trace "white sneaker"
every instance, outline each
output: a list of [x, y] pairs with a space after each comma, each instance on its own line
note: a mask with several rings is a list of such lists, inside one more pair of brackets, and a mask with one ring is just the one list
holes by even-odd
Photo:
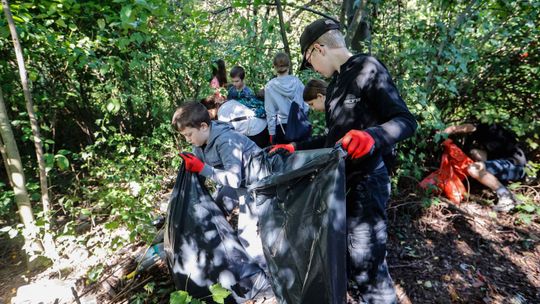
[[497, 212], [508, 212], [514, 208], [515, 208], [516, 204], [516, 202], [512, 195], [504, 195], [500, 197], [499, 198], [497, 204], [493, 206], [493, 210]]

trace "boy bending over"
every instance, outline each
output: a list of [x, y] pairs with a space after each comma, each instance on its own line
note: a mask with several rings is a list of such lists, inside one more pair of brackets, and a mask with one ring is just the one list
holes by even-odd
[[186, 170], [192, 172], [200, 174], [222, 186], [234, 188], [238, 194], [239, 206], [238, 233], [240, 241], [248, 253], [253, 258], [265, 269], [265, 262], [262, 249], [262, 245], [257, 230], [257, 222], [256, 207], [247, 192], [244, 182], [244, 167], [252, 153], [258, 152], [260, 148], [252, 141], [242, 134], [235, 132], [231, 125], [218, 121], [211, 121], [209, 114], [205, 106], [197, 102], [187, 102], [178, 108], [173, 115], [172, 122], [173, 128], [185, 137], [186, 141], [193, 145], [193, 151], [195, 155], [183, 152], [179, 154], [184, 160]]

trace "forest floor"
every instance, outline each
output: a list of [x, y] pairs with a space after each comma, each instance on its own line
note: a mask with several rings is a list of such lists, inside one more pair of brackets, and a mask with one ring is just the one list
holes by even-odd
[[464, 203], [458, 206], [448, 203], [441, 203], [422, 212], [410, 212], [396, 204], [389, 209], [389, 235], [388, 262], [391, 274], [397, 287], [401, 304], [414, 303], [540, 303], [540, 225], [534, 222], [528, 225], [520, 223], [519, 216], [515, 214], [495, 214], [489, 206], [472, 203]]
[[[470, 196], [470, 201], [457, 206], [443, 201], [424, 209], [420, 203], [409, 197], [391, 202], [388, 212], [389, 229], [388, 254], [387, 261], [398, 292], [400, 303], [540, 303], [540, 224], [537, 219], [528, 225], [522, 222], [518, 214], [493, 213], [487, 202], [485, 191]], [[60, 271], [47, 270], [27, 272], [20, 256], [20, 246], [6, 237], [0, 237], [0, 303], [10, 303], [10, 298], [14, 296], [18, 287], [43, 278], [56, 279], [70, 277], [75, 280], [75, 288], [80, 298], [92, 299], [85, 303], [168, 303], [173, 287], [164, 264], [129, 281], [121, 279], [135, 267], [134, 257], [144, 251], [144, 244], [132, 244], [121, 249], [112, 257], [106, 257], [107, 262], [99, 280], [91, 285], [86, 279], [88, 268], [84, 264], [72, 265], [71, 274], [64, 274]], [[91, 233], [100, 235], [94, 228]]]

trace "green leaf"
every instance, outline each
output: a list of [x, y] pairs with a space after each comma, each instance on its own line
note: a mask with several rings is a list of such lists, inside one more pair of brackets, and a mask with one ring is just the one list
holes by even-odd
[[71, 151], [64, 149], [60, 149], [57, 154], [65, 155], [66, 156], [71, 154]]
[[55, 154], [55, 158], [57, 166], [62, 170], [66, 170], [70, 168], [69, 167], [70, 163], [67, 157], [61, 154], [57, 154], [56, 156]]
[[520, 218], [521, 221], [527, 225], [531, 224], [532, 220], [531, 216], [527, 214], [520, 214], [519, 218]]
[[183, 291], [179, 290], [181, 291], [176, 291], [170, 294], [170, 304], [187, 304], [191, 303], [192, 297], [185, 291]]
[[66, 23], [61, 19], [57, 19], [56, 22], [57, 25], [61, 27], [66, 27]]
[[82, 215], [91, 215], [91, 211], [88, 209], [81, 209], [80, 212]]
[[14, 15], [12, 17], [14, 21], [21, 23], [24, 23], [24, 20], [18, 16]]
[[52, 154], [48, 153], [45, 153], [43, 157], [44, 157], [45, 167], [47, 168], [45, 168], [47, 172], [51, 170], [53, 168], [54, 164], [54, 158], [55, 158]]
[[155, 288], [155, 282], [151, 282], [147, 284], [143, 287], [145, 291], [147, 291], [149, 293], [153, 293], [153, 292]]
[[125, 49], [130, 43], [130, 39], [126, 38], [120, 38], [118, 41], [118, 47], [121, 49]]
[[220, 304], [223, 304], [226, 297], [227, 298], [231, 293], [231, 292], [224, 288], [218, 283], [213, 285], [212, 284], [209, 288], [209, 289], [212, 294], [212, 299], [216, 302]]
[[520, 206], [520, 210], [521, 209], [527, 212], [531, 213], [535, 211], [536, 207], [532, 204], [524, 204]]
[[521, 183], [517, 182], [513, 183], [512, 183], [507, 186], [508, 189], [510, 190], [514, 190], [518, 189], [521, 185]]
[[104, 268], [103, 264], [99, 264], [93, 268], [89, 271], [87, 275], [90, 282], [95, 282], [98, 280], [102, 273], [104, 269]]
[[118, 100], [116, 99], [111, 99], [108, 103], [106, 107], [107, 111], [112, 112], [110, 113], [115, 113], [119, 111], [120, 109], [120, 104]]
[[232, 3], [233, 7], [238, 8], [244, 8], [248, 6], [246, 5], [248, 5], [246, 1], [238, 0], [234, 0]]
[[119, 222], [117, 221], [113, 221], [106, 223], [104, 226], [105, 228], [109, 230], [113, 230], [119, 227]]
[[97, 23], [98, 23], [99, 28], [103, 30], [104, 29], [106, 24], [105, 25], [105, 20], [103, 19], [98, 19]]
[[132, 15], [132, 7], [129, 5], [123, 7], [120, 13], [120, 15], [122, 22], [129, 22]]

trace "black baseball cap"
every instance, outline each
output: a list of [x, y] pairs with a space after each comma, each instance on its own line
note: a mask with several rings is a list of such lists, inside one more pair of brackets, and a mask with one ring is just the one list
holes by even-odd
[[315, 42], [320, 36], [329, 31], [336, 29], [340, 30], [340, 24], [336, 21], [331, 19], [323, 18], [324, 19], [319, 19], [306, 26], [300, 38], [301, 51], [303, 58], [300, 70], [307, 69], [310, 65], [306, 59], [305, 54], [309, 46]]

